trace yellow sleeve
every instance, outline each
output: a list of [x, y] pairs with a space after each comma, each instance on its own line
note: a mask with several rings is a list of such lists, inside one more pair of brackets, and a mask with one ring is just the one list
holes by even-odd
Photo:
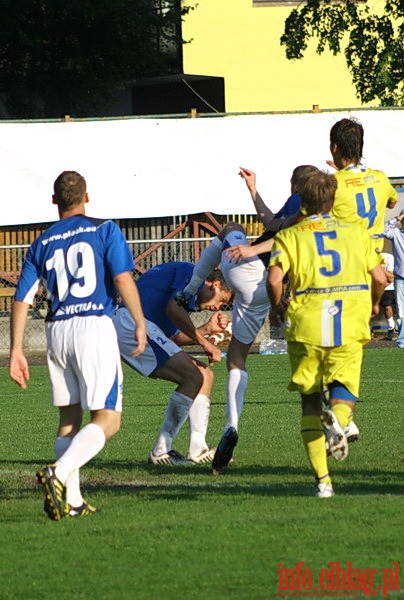
[[367, 231], [360, 228], [359, 229], [358, 233], [362, 236], [362, 240], [365, 251], [368, 272], [370, 271], [378, 265], [384, 266], [384, 259], [381, 253], [376, 252], [374, 246], [370, 237]]
[[271, 251], [271, 256], [269, 264], [269, 267], [277, 265], [280, 265], [284, 274], [288, 272], [290, 268], [290, 258], [288, 253], [286, 249], [287, 247], [284, 238], [284, 232], [279, 232], [274, 238], [274, 243], [273, 247]]

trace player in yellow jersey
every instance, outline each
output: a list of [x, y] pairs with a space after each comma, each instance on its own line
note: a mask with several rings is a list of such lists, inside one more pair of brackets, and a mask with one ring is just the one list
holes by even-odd
[[384, 172], [366, 167], [361, 163], [364, 139], [364, 131], [360, 121], [344, 118], [334, 124], [330, 131], [330, 149], [333, 159], [334, 166], [338, 169], [335, 174], [338, 184], [332, 212], [337, 218], [359, 223], [366, 229], [373, 240], [373, 247], [382, 250], [385, 215], [386, 208], [393, 208], [397, 201], [397, 193]]
[[[309, 178], [301, 189], [301, 211], [305, 217], [298, 223], [276, 234], [270, 261], [267, 284], [271, 305], [271, 321], [276, 324], [284, 323], [291, 368], [291, 380], [288, 390], [300, 392], [302, 400], [302, 437], [317, 483], [316, 496], [324, 498], [334, 495], [327, 464], [326, 435], [332, 456], [338, 460], [344, 459], [349, 451], [344, 431], [351, 419], [359, 392], [363, 347], [370, 339], [369, 319], [378, 313], [378, 303], [387, 282], [379, 255], [373, 251], [368, 233], [358, 224], [340, 220], [328, 213], [332, 208], [337, 182], [335, 176], [319, 171]], [[292, 297], [286, 311], [282, 302], [283, 278], [287, 273], [289, 277]], [[323, 389], [329, 392], [329, 409], [322, 411]]]

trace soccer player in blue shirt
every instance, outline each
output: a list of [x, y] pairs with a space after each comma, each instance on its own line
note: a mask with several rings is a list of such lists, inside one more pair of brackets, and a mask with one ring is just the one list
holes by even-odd
[[[211, 392], [215, 375], [209, 366], [182, 350], [181, 346], [193, 343], [199, 344], [208, 356], [210, 363], [221, 361], [221, 351], [204, 336], [224, 330], [228, 322], [227, 317], [219, 311], [220, 307], [231, 300], [232, 293], [226, 285], [220, 271], [216, 270], [198, 287], [187, 310], [177, 305], [174, 295], [190, 281], [195, 265], [188, 262], [169, 262], [154, 267], [141, 276], [137, 284], [146, 319], [148, 340], [145, 351], [139, 356], [133, 357], [132, 353], [135, 346], [133, 336], [134, 320], [123, 304], [114, 316], [122, 359], [143, 376], [171, 381], [178, 386], [170, 397], [162, 426], [153, 449], [148, 456], [151, 464], [198, 464], [211, 462], [215, 451], [206, 444], [206, 435], [209, 417]], [[190, 423], [190, 442], [187, 458], [171, 446], [188, 416]], [[206, 324], [196, 328], [188, 314], [197, 307], [216, 311]]]
[[[112, 320], [117, 294], [121, 296], [136, 323], [136, 331], [132, 331], [137, 343], [134, 355], [142, 354], [146, 343], [146, 327], [138, 293], [131, 272], [134, 267], [133, 257], [119, 228], [112, 221], [91, 218], [85, 215], [85, 205], [88, 201], [85, 179], [76, 171], [63, 171], [54, 182], [53, 202], [58, 208], [60, 220], [47, 229], [29, 248], [17, 287], [11, 315], [10, 377], [25, 390], [29, 377], [29, 366], [23, 350], [24, 333], [29, 309], [40, 284], [46, 289], [48, 305], [46, 320], [47, 354], [52, 402], [59, 410], [60, 419], [55, 445], [56, 462], [39, 470], [37, 476], [45, 491], [45, 511], [52, 520], [59, 520], [63, 517], [90, 515], [98, 511], [83, 499], [80, 488], [79, 469], [101, 451], [106, 441], [119, 430], [121, 421], [123, 379], [116, 333]], [[90, 422], [81, 429], [83, 410], [90, 410]]]

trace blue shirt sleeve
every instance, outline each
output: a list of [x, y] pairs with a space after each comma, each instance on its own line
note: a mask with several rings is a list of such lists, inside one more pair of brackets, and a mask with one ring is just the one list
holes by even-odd
[[275, 218], [287, 218], [293, 215], [300, 210], [301, 202], [300, 195], [296, 192], [290, 196], [282, 208], [275, 214]]

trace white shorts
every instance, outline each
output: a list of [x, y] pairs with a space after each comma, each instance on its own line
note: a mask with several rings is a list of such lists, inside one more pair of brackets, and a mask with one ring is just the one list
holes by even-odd
[[[267, 272], [263, 263], [259, 257], [244, 259], [239, 263], [232, 263], [223, 256], [221, 263], [221, 269], [227, 285], [235, 292], [233, 304], [232, 319], [232, 328], [233, 336], [239, 341], [245, 344], [251, 344], [254, 340], [263, 325], [270, 308], [270, 303], [267, 292], [266, 286]], [[225, 241], [229, 246], [240, 244], [240, 231], [236, 230], [225, 237]], [[248, 242], [243, 234], [246, 246]], [[233, 237], [235, 232], [238, 238]]]
[[123, 307], [119, 308], [114, 318], [114, 322], [118, 337], [118, 341], [122, 359], [134, 369], [144, 376], [150, 376], [155, 369], [164, 364], [173, 356], [179, 352], [181, 352], [181, 348], [165, 335], [163, 331], [154, 323], [146, 319], [147, 337], [148, 338], [145, 350], [142, 354], [136, 357], [131, 356], [131, 352], [136, 348], [136, 343], [134, 335], [136, 324], [128, 310]]
[[50, 379], [52, 405], [59, 407], [81, 404], [82, 408], [90, 411], [104, 409], [122, 412], [122, 397], [123, 377], [116, 333], [111, 317], [101, 316], [74, 317], [64, 320], [46, 323], [47, 349], [47, 357]]

